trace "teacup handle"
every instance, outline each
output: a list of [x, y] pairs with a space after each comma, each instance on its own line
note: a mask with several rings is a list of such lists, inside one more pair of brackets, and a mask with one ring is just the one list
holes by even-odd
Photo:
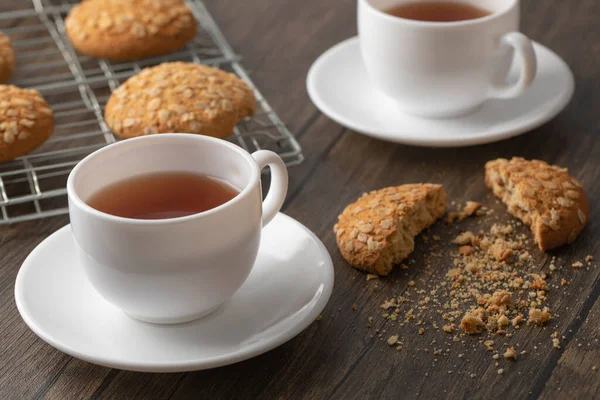
[[537, 60], [531, 40], [526, 36], [518, 32], [511, 32], [502, 36], [500, 40], [500, 46], [510, 46], [514, 48], [515, 52], [515, 57], [518, 61], [520, 65], [520, 74], [519, 78], [515, 83], [509, 84], [493, 85], [490, 89], [489, 96], [499, 98], [510, 98], [517, 97], [524, 93], [531, 85], [535, 77], [537, 70]]
[[266, 226], [277, 214], [280, 210], [284, 202], [287, 193], [288, 185], [288, 173], [284, 162], [276, 153], [266, 150], [260, 150], [252, 153], [252, 157], [256, 160], [260, 170], [269, 165], [271, 172], [271, 181], [267, 196], [263, 202], [262, 227]]

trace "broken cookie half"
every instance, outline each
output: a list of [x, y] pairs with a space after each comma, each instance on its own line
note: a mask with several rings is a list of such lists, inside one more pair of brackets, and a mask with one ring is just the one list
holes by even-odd
[[534, 239], [542, 251], [546, 251], [574, 241], [585, 225], [589, 217], [589, 203], [580, 182], [568, 175], [568, 169], [550, 165], [545, 162], [537, 160], [527, 160], [516, 157], [509, 160], [500, 158], [486, 163], [486, 183], [501, 200], [507, 205], [509, 213], [517, 217], [530, 227], [534, 235]]
[[366, 193], [355, 202], [346, 207], [339, 217], [339, 221], [334, 227], [337, 243], [342, 255], [352, 266], [364, 271], [380, 275], [388, 275], [394, 265], [400, 263], [414, 250], [414, 237], [443, 216], [447, 208], [447, 197], [441, 185], [433, 184], [408, 184], [395, 187], [391, 187]]

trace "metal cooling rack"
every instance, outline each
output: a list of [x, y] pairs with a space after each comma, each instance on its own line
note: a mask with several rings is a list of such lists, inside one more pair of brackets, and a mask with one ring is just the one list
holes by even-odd
[[289, 166], [303, 162], [302, 152], [298, 143], [255, 86], [240, 61], [240, 57], [233, 51], [201, 0], [186, 0], [198, 22], [198, 32], [195, 38], [181, 51], [164, 56], [146, 59], [136, 62], [115, 63], [78, 54], [70, 44], [65, 32], [64, 20], [70, 9], [78, 1], [68, 0], [33, 0], [33, 7], [26, 3], [23, 9], [0, 12], [0, 29], [11, 38], [17, 57], [17, 68], [8, 83], [40, 91], [53, 110], [55, 117], [55, 130], [51, 138], [32, 153], [0, 165], [0, 225], [64, 214], [68, 212], [66, 198], [66, 179], [72, 168], [88, 154], [116, 140], [103, 119], [103, 110], [111, 92], [129, 77], [147, 67], [168, 61], [186, 61], [215, 66], [238, 75], [252, 87], [259, 106], [255, 115], [240, 122], [229, 139], [251, 152], [265, 148], [277, 152]]

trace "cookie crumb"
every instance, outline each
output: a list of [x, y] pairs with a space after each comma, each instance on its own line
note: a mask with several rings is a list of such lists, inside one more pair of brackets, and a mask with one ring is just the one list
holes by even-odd
[[463, 246], [462, 245], [459, 249], [459, 254], [465, 255], [468, 256], [472, 254], [473, 249], [471, 246], [467, 245]]
[[513, 358], [511, 359], [516, 360], [517, 356], [517, 352], [515, 351], [514, 347], [510, 347], [503, 353], [504, 358], [508, 359]]
[[[460, 222], [469, 217], [475, 215], [481, 215], [477, 213], [481, 207], [480, 203], [472, 201], [467, 201], [465, 205], [461, 211], [457, 211], [449, 212], [445, 220], [447, 224], [451, 224], [456, 221]], [[454, 206], [457, 204], [450, 203]]]
[[512, 325], [516, 327], [517, 326], [523, 321], [523, 316], [520, 314], [519, 314], [511, 320]]
[[498, 318], [497, 322], [499, 326], [508, 326], [510, 322], [509, 322], [508, 318], [504, 315], [502, 315]]
[[373, 274], [367, 274], [366, 279], [368, 281], [375, 279], [379, 279], [379, 275]]
[[460, 324], [460, 328], [468, 334], [470, 335], [479, 333], [483, 330], [485, 325], [481, 318], [469, 312], [462, 319]]
[[393, 346], [397, 343], [398, 343], [398, 335], [391, 335], [387, 340], [388, 345]]
[[466, 231], [458, 235], [452, 242], [453, 244], [462, 245], [460, 246], [468, 245], [472, 244], [475, 238], [474, 234], [470, 231]]
[[551, 318], [548, 307], [546, 307], [542, 310], [538, 308], [532, 308], [529, 310], [529, 314], [528, 323], [531, 323], [537, 325], [542, 325], [548, 322]]
[[469, 217], [476, 213], [481, 207], [481, 204], [477, 202], [471, 201], [467, 201], [465, 207], [463, 208], [463, 212], [465, 216], [465, 217]]

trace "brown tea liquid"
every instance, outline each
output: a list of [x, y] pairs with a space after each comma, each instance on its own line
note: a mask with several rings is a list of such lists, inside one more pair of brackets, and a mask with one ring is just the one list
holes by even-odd
[[87, 201], [88, 205], [99, 211], [116, 216], [127, 218], [151, 220], [183, 217], [203, 212], [224, 204], [238, 195], [240, 191], [229, 183], [222, 180], [203, 175], [181, 172], [165, 173], [142, 175], [120, 181], [105, 188], [96, 193]]
[[390, 15], [406, 19], [433, 22], [453, 22], [481, 18], [490, 15], [491, 12], [468, 4], [457, 2], [412, 2], [395, 6], [383, 11]]

